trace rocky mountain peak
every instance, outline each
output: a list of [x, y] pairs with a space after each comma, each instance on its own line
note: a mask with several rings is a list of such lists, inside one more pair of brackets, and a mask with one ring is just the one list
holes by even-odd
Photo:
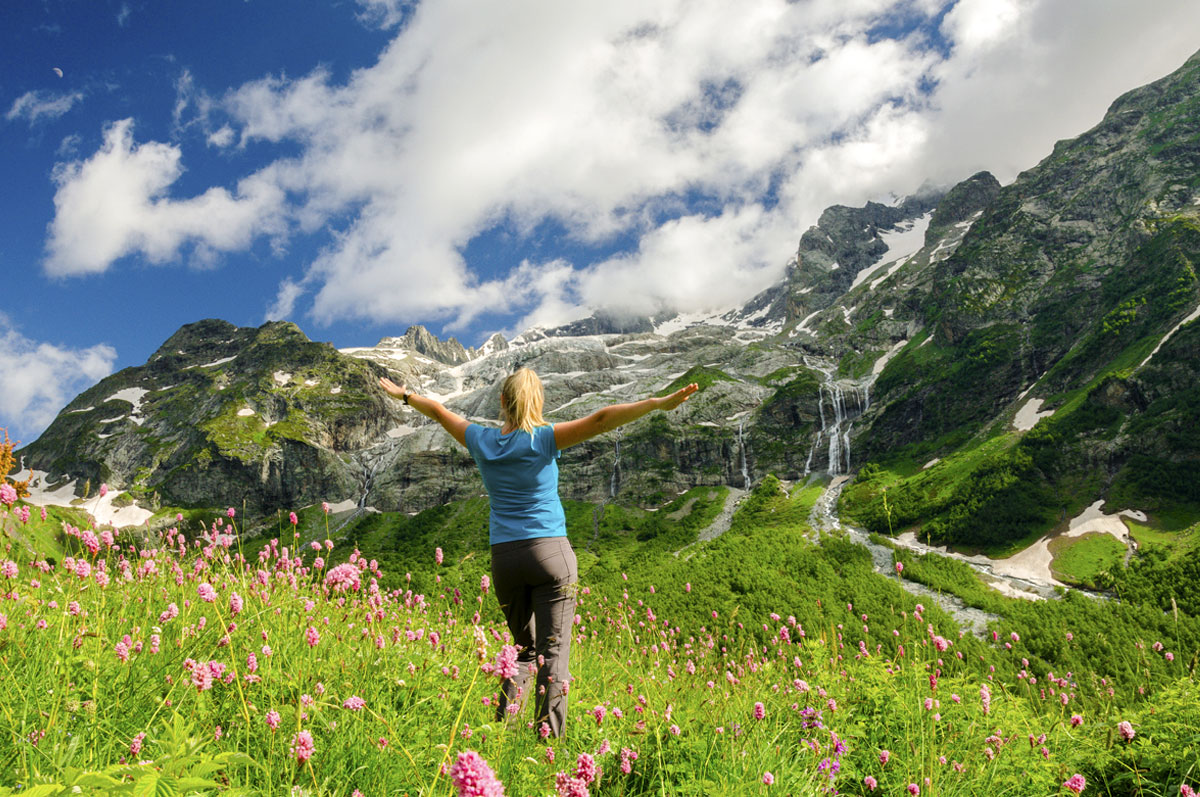
[[376, 348], [405, 349], [424, 355], [447, 365], [457, 365], [468, 361], [473, 358], [474, 352], [463, 347], [456, 338], [451, 337], [444, 341], [439, 338], [420, 325], [413, 325], [408, 328], [403, 336], [395, 337], [385, 337], [379, 341]]
[[1000, 183], [990, 172], [982, 171], [952, 187], [940, 201], [933, 213], [925, 237], [925, 245], [932, 245], [945, 236], [953, 225], [966, 221], [988, 205], [999, 193], [1001, 189]]
[[604, 311], [599, 311], [588, 317], [545, 331], [548, 337], [571, 337], [604, 334], [632, 334], [650, 332], [655, 328], [650, 318], [640, 316]]

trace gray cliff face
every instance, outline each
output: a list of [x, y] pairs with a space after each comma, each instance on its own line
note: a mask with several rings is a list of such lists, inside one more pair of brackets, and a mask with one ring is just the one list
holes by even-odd
[[780, 283], [741, 306], [697, 322], [668, 312], [650, 319], [601, 313], [556, 329], [530, 329], [510, 341], [497, 334], [476, 350], [413, 327], [372, 347], [338, 350], [310, 341], [290, 323], [246, 329], [211, 319], [182, 327], [143, 366], [118, 372], [74, 399], [39, 440], [21, 453], [50, 480], [109, 481], [146, 503], [217, 506], [247, 502], [264, 511], [343, 499], [382, 510], [414, 511], [483, 492], [471, 459], [441, 429], [381, 391], [377, 377], [386, 374], [478, 423], [497, 423], [499, 382], [519, 366], [533, 367], [544, 379], [548, 421], [575, 419], [611, 403], [636, 400], [697, 381], [703, 390], [673, 414], [654, 414], [563, 453], [563, 497], [594, 501], [615, 499], [653, 506], [696, 484], [744, 487], [771, 472], [785, 479], [851, 471], [863, 462], [897, 456], [933, 458], [1002, 430], [1019, 402], [1033, 396], [1054, 407], [1080, 401], [1108, 425], [1082, 426], [1055, 444], [1055, 469], [1098, 467], [1119, 486], [1130, 462], [1153, 462], [1164, 474], [1200, 461], [1200, 399], [1196, 399], [1195, 312], [1200, 299], [1200, 55], [1172, 76], [1120, 98], [1098, 127], [1066, 143], [1007, 187], [982, 171], [943, 193], [927, 192], [893, 206], [831, 207], [804, 236]]

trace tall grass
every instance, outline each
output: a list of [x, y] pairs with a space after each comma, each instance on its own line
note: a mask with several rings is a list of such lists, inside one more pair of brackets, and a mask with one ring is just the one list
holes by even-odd
[[[569, 732], [562, 739], [542, 738], [527, 712], [498, 723], [493, 712], [500, 682], [491, 670], [508, 637], [485, 585], [428, 552], [434, 590], [381, 589], [378, 565], [357, 555], [333, 568], [325, 545], [275, 539], [256, 550], [241, 550], [232, 520], [187, 532], [176, 527], [148, 538], [66, 526], [61, 543], [72, 554], [54, 566], [14, 545], [0, 575], [0, 665], [6, 692], [0, 714], [0, 793], [40, 795], [83, 793], [208, 794], [454, 794], [451, 766], [468, 749], [481, 755], [511, 795], [573, 793], [613, 794], [789, 794], [878, 793], [1055, 795], [1072, 774], [1150, 794], [1177, 793], [1200, 735], [1200, 699], [1182, 667], [1148, 669], [1140, 688], [1156, 700], [1138, 703], [1080, 688], [1090, 673], [1035, 673], [1022, 667], [1023, 641], [1000, 637], [989, 643], [937, 633], [931, 612], [825, 606], [821, 626], [807, 628], [787, 611], [739, 612], [716, 606], [702, 624], [675, 621], [661, 609], [692, 600], [690, 585], [581, 588], [574, 631]], [[593, 756], [602, 774], [588, 785], [572, 780], [584, 755]], [[1113, 732], [1118, 721], [1130, 721], [1137, 735], [1128, 743]], [[4, 530], [17, 536], [21, 521], [9, 515]]]

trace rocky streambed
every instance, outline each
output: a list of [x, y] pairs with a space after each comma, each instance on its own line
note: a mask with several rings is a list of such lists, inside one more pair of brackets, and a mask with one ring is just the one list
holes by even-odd
[[[837, 513], [838, 499], [849, 477], [839, 476], [834, 478], [816, 502], [810, 516], [810, 523], [816, 534], [843, 534], [850, 540], [867, 548], [871, 555], [876, 572], [897, 578], [899, 585], [912, 594], [931, 601], [955, 618], [964, 629], [983, 637], [990, 622], [998, 620], [999, 616], [968, 605], [955, 595], [935, 591], [921, 584], [896, 575], [894, 551], [892, 547], [874, 542], [866, 531], [842, 522]], [[893, 544], [921, 553], [935, 553], [964, 561], [978, 572], [985, 583], [1008, 596], [1036, 600], [1055, 596], [1054, 584], [1044, 583], [1016, 576], [997, 574], [990, 563], [1003, 560], [978, 561], [981, 557], [967, 557], [951, 552], [935, 550], [912, 539], [905, 540], [897, 539]]]

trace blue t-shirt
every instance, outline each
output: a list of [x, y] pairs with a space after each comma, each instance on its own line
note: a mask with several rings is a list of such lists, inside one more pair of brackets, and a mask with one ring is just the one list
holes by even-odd
[[558, 493], [558, 452], [552, 426], [535, 427], [533, 435], [519, 429], [502, 435], [499, 428], [470, 424], [465, 431], [466, 446], [479, 468], [490, 502], [490, 544], [546, 537], [566, 536], [565, 516]]

